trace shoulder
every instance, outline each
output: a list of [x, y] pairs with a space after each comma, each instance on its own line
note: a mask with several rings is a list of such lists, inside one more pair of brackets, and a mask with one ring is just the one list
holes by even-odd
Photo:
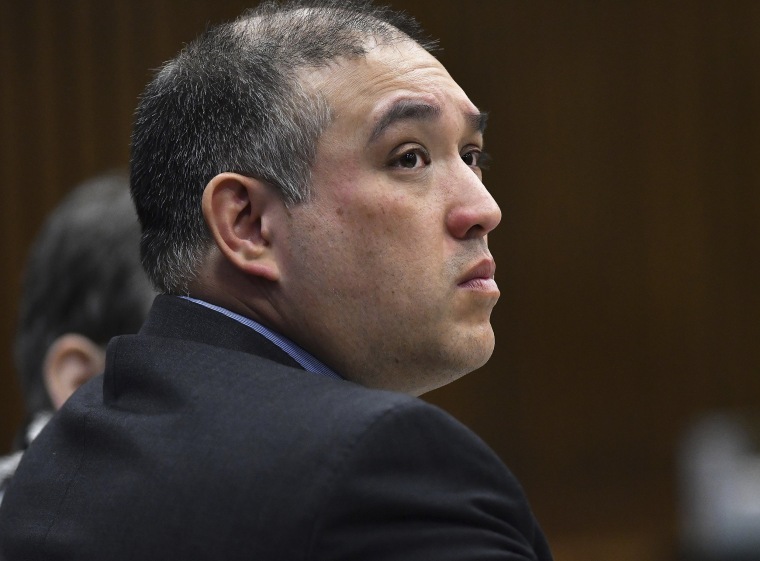
[[[421, 400], [395, 393], [360, 389], [334, 411], [335, 424], [343, 425], [344, 429], [330, 430], [335, 434], [343, 433], [341, 449], [335, 451], [335, 480], [344, 481], [346, 476], [356, 473], [366, 476], [383, 478], [387, 482], [396, 477], [396, 492], [434, 496], [438, 486], [445, 480], [448, 487], [457, 480], [466, 486], [470, 475], [477, 474], [479, 482], [513, 493], [522, 494], [516, 480], [496, 455], [479, 437], [458, 421], [442, 410]], [[414, 489], [402, 489], [413, 481]]]
[[475, 559], [510, 552], [516, 560], [551, 559], [545, 540], [519, 483], [487, 445], [468, 429], [443, 411], [420, 400], [404, 398], [388, 401], [365, 420], [336, 457], [330, 481], [325, 481], [326, 492], [313, 528], [311, 547], [319, 556], [337, 559], [383, 559], [383, 544], [394, 543], [392, 559]]

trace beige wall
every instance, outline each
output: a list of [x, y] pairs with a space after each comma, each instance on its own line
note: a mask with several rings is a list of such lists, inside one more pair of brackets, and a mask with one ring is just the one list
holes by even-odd
[[[503, 296], [494, 316], [498, 347], [491, 362], [479, 372], [429, 396], [483, 436], [523, 480], [560, 560], [580, 559], [672, 559], [675, 547], [674, 447], [682, 430], [698, 413], [718, 407], [760, 409], [760, 32], [760, 4], [753, 0], [711, 1], [482, 0], [466, 3], [443, 0], [410, 0], [398, 3], [420, 18], [445, 47], [440, 57], [477, 104], [491, 113], [487, 147], [496, 159], [486, 181], [505, 213], [501, 227], [491, 236]], [[4, 264], [0, 278], [0, 448], [6, 448], [20, 417], [10, 351], [20, 273], [25, 253], [45, 214], [77, 182], [108, 168], [127, 165], [131, 111], [149, 73], [206, 25], [238, 13], [245, 2], [228, 0], [0, 1], [0, 255]]]

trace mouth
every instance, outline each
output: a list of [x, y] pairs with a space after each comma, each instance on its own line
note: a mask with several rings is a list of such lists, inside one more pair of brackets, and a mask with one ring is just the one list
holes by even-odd
[[456, 285], [460, 288], [487, 293], [499, 293], [498, 287], [494, 279], [495, 271], [495, 263], [493, 259], [487, 258], [477, 263], [466, 272]]

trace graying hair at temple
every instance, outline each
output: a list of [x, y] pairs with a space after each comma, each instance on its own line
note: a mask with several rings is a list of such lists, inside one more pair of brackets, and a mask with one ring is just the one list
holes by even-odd
[[131, 187], [143, 231], [141, 254], [146, 273], [161, 293], [185, 294], [212, 242], [201, 212], [201, 196], [208, 181], [221, 172], [235, 172], [261, 179], [277, 189], [288, 204], [296, 204], [308, 198], [311, 167], [318, 138], [331, 119], [330, 108], [317, 92], [310, 92], [299, 82], [298, 72], [305, 68], [322, 66], [337, 58], [363, 56], [369, 38], [381, 43], [412, 39], [430, 51], [435, 46], [410, 16], [364, 1], [323, 1], [265, 2], [231, 22], [211, 28], [184, 48], [178, 56], [164, 65], [144, 90], [137, 109], [132, 139]]

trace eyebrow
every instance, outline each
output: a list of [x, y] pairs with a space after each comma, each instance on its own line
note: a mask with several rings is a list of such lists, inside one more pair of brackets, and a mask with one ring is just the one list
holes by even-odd
[[[439, 106], [423, 102], [411, 100], [400, 100], [395, 103], [382, 115], [372, 131], [370, 138], [370, 143], [376, 141], [386, 130], [399, 121], [413, 120], [424, 121], [429, 121], [437, 119], [440, 115], [442, 111]], [[482, 134], [486, 128], [487, 114], [483, 112], [467, 113], [464, 117], [472, 129]]]
[[400, 100], [392, 105], [380, 118], [378, 122], [373, 129], [370, 138], [370, 142], [374, 142], [389, 128], [394, 124], [400, 121], [412, 120], [425, 121], [435, 120], [441, 113], [440, 107], [423, 102], [408, 100]]
[[488, 113], [484, 112], [479, 112], [475, 113], [467, 114], [465, 117], [469, 123], [472, 129], [482, 134], [484, 133], [487, 125]]

